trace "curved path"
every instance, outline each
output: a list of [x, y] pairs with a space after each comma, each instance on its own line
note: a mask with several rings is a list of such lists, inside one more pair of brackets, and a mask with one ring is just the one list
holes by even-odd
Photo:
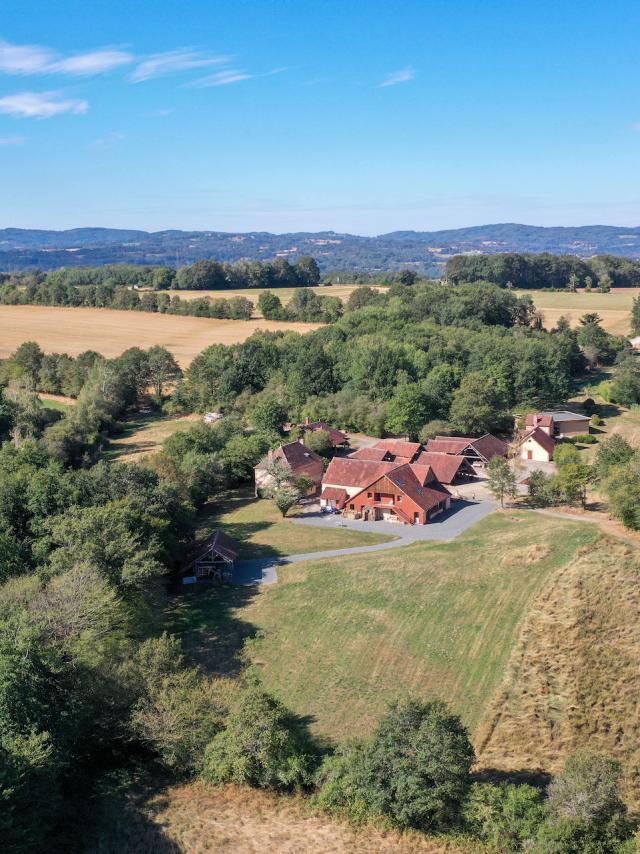
[[334, 530], [341, 527], [356, 531], [385, 533], [396, 537], [396, 539], [376, 544], [282, 556], [239, 561], [234, 568], [233, 585], [269, 584], [277, 582], [277, 567], [294, 563], [398, 548], [418, 542], [433, 541], [447, 542], [456, 538], [466, 530], [497, 509], [497, 503], [488, 499], [478, 502], [458, 501], [453, 504], [452, 508], [424, 526], [412, 526], [381, 522], [364, 522], [323, 514], [314, 514], [295, 520], [296, 524], [323, 527]]

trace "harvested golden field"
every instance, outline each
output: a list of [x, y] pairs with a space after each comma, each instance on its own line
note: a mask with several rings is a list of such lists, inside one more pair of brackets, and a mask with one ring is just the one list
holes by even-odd
[[218, 854], [262, 854], [265, 850], [280, 854], [395, 854], [465, 854], [478, 848], [462, 848], [453, 843], [425, 838], [413, 833], [401, 834], [369, 827], [355, 830], [346, 823], [311, 812], [302, 800], [294, 797], [278, 797], [261, 791], [238, 787], [212, 788], [197, 784], [172, 788], [158, 795], [140, 808], [125, 808], [100, 834], [95, 849], [105, 854], [202, 854], [209, 851]]
[[536, 306], [544, 315], [544, 326], [549, 329], [556, 324], [560, 316], [566, 316], [572, 326], [577, 326], [582, 315], [589, 312], [596, 312], [601, 316], [604, 328], [612, 334], [628, 335], [630, 331], [630, 315], [633, 299], [640, 293], [639, 289], [621, 289], [613, 289], [610, 293], [560, 292], [552, 292], [529, 290], [517, 292], [521, 295], [531, 296]]
[[95, 350], [110, 358], [116, 357], [129, 347], [136, 346], [147, 348], [160, 344], [170, 350], [182, 367], [187, 367], [195, 356], [208, 346], [216, 343], [229, 344], [242, 342], [257, 330], [276, 330], [306, 332], [322, 325], [315, 323], [294, 323], [260, 320], [223, 320], [110, 309], [36, 306], [4, 306], [0, 307], [0, 358], [6, 358], [24, 341], [36, 341], [45, 352], [64, 352], [74, 356], [86, 350]]
[[[182, 299], [192, 299], [206, 297], [217, 299], [237, 297], [244, 297], [252, 301], [256, 307], [260, 294], [269, 290], [280, 298], [283, 304], [287, 303], [297, 290], [310, 290], [308, 288], [291, 288], [252, 288], [233, 290], [173, 290], [168, 292], [172, 296], [178, 296]], [[309, 288], [320, 295], [330, 297], [338, 297], [345, 303], [352, 292], [362, 285], [346, 284], [344, 285], [319, 286]], [[387, 290], [384, 286], [371, 285], [376, 290]]]
[[616, 539], [603, 537], [597, 544], [580, 549], [574, 560], [557, 571], [542, 589], [525, 617], [503, 684], [475, 738], [481, 766], [505, 769], [542, 768], [546, 771], [558, 770], [567, 754], [580, 748], [612, 754], [622, 762], [627, 796], [635, 807], [640, 800], [640, 551]]

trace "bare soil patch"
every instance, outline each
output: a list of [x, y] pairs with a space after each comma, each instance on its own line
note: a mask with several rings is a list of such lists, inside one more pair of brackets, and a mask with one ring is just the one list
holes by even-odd
[[137, 346], [145, 348], [161, 344], [171, 351], [182, 367], [188, 366], [194, 357], [206, 347], [216, 343], [231, 344], [242, 342], [257, 330], [276, 330], [304, 332], [317, 328], [322, 324], [310, 323], [292, 323], [261, 320], [224, 320], [95, 308], [26, 306], [0, 306], [0, 327], [2, 334], [0, 341], [0, 358], [8, 357], [24, 341], [36, 341], [45, 352], [64, 352], [74, 356], [84, 351], [95, 350], [110, 358], [118, 356], [129, 347]]

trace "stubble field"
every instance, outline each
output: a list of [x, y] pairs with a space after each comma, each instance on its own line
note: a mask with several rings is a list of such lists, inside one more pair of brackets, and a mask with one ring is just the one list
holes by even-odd
[[224, 320], [96, 308], [25, 306], [0, 306], [0, 358], [6, 358], [24, 341], [36, 341], [45, 352], [64, 352], [74, 357], [86, 350], [95, 350], [109, 358], [114, 358], [130, 347], [137, 346], [145, 349], [159, 344], [170, 350], [183, 368], [188, 366], [194, 357], [208, 346], [218, 343], [231, 344], [242, 342], [257, 330], [276, 330], [304, 332], [317, 328], [322, 324], [312, 323], [291, 323], [258, 319], [246, 320]]
[[589, 312], [597, 312], [602, 319], [602, 326], [611, 334], [628, 335], [630, 330], [630, 315], [633, 299], [640, 293], [640, 289], [620, 288], [604, 294], [597, 292], [587, 293], [583, 291], [574, 293], [568, 292], [552, 292], [529, 290], [517, 292], [521, 295], [531, 296], [536, 306], [544, 315], [544, 324], [547, 329], [553, 328], [560, 316], [565, 316], [573, 327], [578, 325], [581, 316]]

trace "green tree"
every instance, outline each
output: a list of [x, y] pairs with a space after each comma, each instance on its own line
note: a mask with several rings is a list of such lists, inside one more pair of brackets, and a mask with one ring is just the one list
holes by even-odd
[[392, 706], [382, 719], [368, 742], [347, 747], [324, 762], [319, 777], [320, 786], [319, 803], [326, 808], [358, 818], [366, 816], [386, 818], [398, 827], [419, 829], [432, 832], [444, 830], [456, 824], [467, 795], [470, 783], [469, 771], [474, 760], [474, 752], [467, 733], [458, 716], [449, 712], [445, 704], [438, 701], [425, 703], [409, 700]]
[[484, 434], [502, 425], [506, 416], [504, 399], [497, 387], [496, 381], [480, 372], [471, 372], [463, 378], [459, 387], [454, 394], [449, 416], [449, 420], [464, 434], [469, 434], [475, 436]]
[[591, 466], [580, 463], [567, 463], [561, 467], [556, 477], [556, 482], [561, 498], [569, 504], [580, 503], [584, 509], [586, 505], [586, 494], [588, 485], [593, 481], [593, 470]]
[[636, 336], [640, 335], [640, 296], [636, 296], [633, 301], [632, 305], [631, 318], [631, 326], [632, 334]]
[[386, 429], [393, 433], [406, 433], [413, 437], [417, 435], [420, 429], [429, 418], [431, 412], [430, 401], [423, 388], [417, 383], [408, 383], [398, 387], [394, 395], [388, 403], [386, 409]]
[[595, 468], [598, 478], [605, 478], [613, 467], [624, 465], [630, 461], [634, 454], [634, 450], [627, 440], [618, 434], [614, 434], [604, 440], [597, 446], [595, 457]]
[[244, 691], [229, 713], [225, 728], [212, 739], [205, 750], [202, 776], [206, 781], [216, 785], [227, 783], [285, 790], [310, 784], [314, 762], [313, 751], [301, 727], [289, 711], [277, 700], [259, 688], [251, 688]]
[[405, 269], [400, 272], [398, 279], [402, 285], [412, 285], [416, 283], [417, 277], [417, 273], [414, 271], [409, 269]]
[[334, 451], [334, 447], [332, 442], [330, 432], [320, 429], [303, 431], [303, 441], [306, 447], [323, 457], [328, 459], [333, 456]]
[[504, 507], [504, 500], [506, 496], [513, 498], [517, 495], [517, 479], [515, 473], [507, 460], [499, 456], [494, 456], [489, 462], [487, 466], [487, 486], [496, 499], [500, 500], [501, 507]]
[[557, 466], [560, 468], [565, 465], [579, 463], [582, 458], [580, 453], [576, 447], [568, 442], [563, 444], [558, 444], [554, 450], [553, 459]]
[[44, 354], [37, 342], [29, 341], [20, 345], [12, 356], [12, 360], [18, 371], [20, 376], [24, 377], [32, 389], [37, 388], [38, 380], [44, 356]]
[[153, 290], [166, 290], [171, 288], [174, 286], [176, 274], [172, 268], [166, 267], [158, 267], [153, 270], [152, 283]]
[[287, 419], [287, 409], [283, 402], [273, 395], [267, 395], [264, 393], [253, 405], [250, 412], [250, 420], [253, 426], [257, 429], [267, 431], [275, 431], [280, 432]]
[[310, 286], [317, 285], [320, 281], [321, 275], [320, 270], [316, 261], [312, 256], [301, 256], [294, 265], [295, 275], [299, 284], [305, 286]]
[[167, 383], [174, 382], [182, 376], [182, 371], [171, 353], [164, 347], [157, 345], [150, 348], [147, 352], [149, 377], [154, 388], [155, 394], [158, 399], [162, 398], [164, 388]]

